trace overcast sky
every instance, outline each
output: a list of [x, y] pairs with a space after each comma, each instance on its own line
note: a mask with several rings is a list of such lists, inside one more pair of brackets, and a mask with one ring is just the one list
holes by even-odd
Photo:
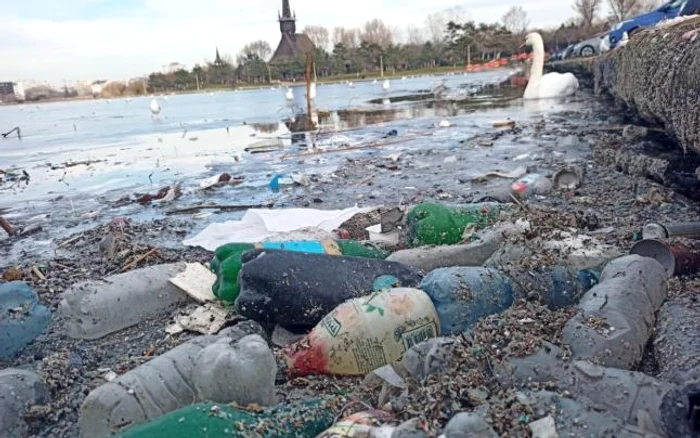
[[[212, 59], [217, 45], [222, 53], [235, 55], [245, 43], [259, 39], [267, 40], [274, 50], [279, 40], [277, 12], [281, 7], [281, 0], [0, 0], [0, 80], [45, 80], [58, 84], [64, 80], [125, 79], [160, 70], [166, 64], [176, 61], [190, 66]], [[428, 14], [454, 6], [461, 6], [469, 12], [475, 21], [495, 22], [511, 5], [520, 4], [527, 10], [533, 26], [557, 25], [573, 15], [570, 0], [531, 0], [527, 1], [503, 0], [355, 0], [349, 1], [289, 0], [298, 17], [297, 27], [299, 31], [306, 25], [340, 26], [355, 27], [372, 18], [380, 18], [387, 24], [404, 27], [408, 24], [423, 25]]]

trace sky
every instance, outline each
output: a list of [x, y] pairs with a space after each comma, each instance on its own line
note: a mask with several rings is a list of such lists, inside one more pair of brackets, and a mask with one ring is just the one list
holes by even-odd
[[[279, 41], [279, 28], [276, 19], [283, 0], [0, 0], [0, 81], [37, 80], [56, 84], [78, 80], [122, 80], [158, 71], [171, 62], [180, 62], [191, 68], [194, 64], [213, 60], [216, 46], [224, 54], [236, 55], [247, 42], [261, 39], [269, 42], [273, 50]], [[379, 18], [389, 25], [404, 28], [409, 24], [423, 26], [428, 14], [456, 6], [464, 8], [475, 21], [497, 22], [510, 6], [517, 4], [525, 8], [534, 27], [556, 26], [574, 15], [569, 0], [531, 0], [517, 2], [513, 0], [356, 0], [349, 1], [290, 0], [292, 9], [296, 11], [298, 32], [308, 25], [358, 27], [370, 19]]]

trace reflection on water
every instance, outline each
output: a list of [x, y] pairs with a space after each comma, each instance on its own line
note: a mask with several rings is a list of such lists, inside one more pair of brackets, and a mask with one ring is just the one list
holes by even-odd
[[[487, 89], [489, 93], [455, 101], [449, 98], [435, 99], [431, 92], [435, 78], [415, 78], [395, 82], [388, 93], [379, 84], [359, 83], [353, 88], [343, 85], [319, 85], [313, 114], [304, 114], [303, 92], [295, 92], [294, 101], [287, 105], [283, 90], [260, 90], [240, 92], [174, 96], [159, 102], [162, 111], [157, 121], [150, 119], [149, 98], [125, 100], [62, 102], [32, 106], [0, 106], [0, 119], [12, 126], [21, 126], [23, 138], [2, 140], [0, 151], [0, 168], [25, 169], [31, 176], [29, 184], [20, 188], [0, 186], [0, 209], [7, 208], [18, 214], [28, 209], [36, 211], [70, 209], [71, 214], [103, 207], [126, 193], [155, 191], [162, 186], [178, 183], [195, 191], [199, 180], [215, 171], [224, 171], [246, 178], [236, 194], [247, 193], [245, 201], [252, 203], [267, 193], [265, 189], [273, 172], [306, 171], [330, 172], [337, 166], [340, 160], [325, 158], [299, 164], [305, 160], [282, 161], [279, 156], [312, 146], [322, 148], [343, 145], [358, 147], [380, 141], [389, 131], [397, 131], [401, 141], [418, 141], [443, 118], [456, 119], [477, 112], [488, 118], [511, 117], [480, 110], [504, 108], [516, 97], [510, 89]], [[452, 90], [488, 83], [501, 83], [510, 71], [448, 76], [444, 85]], [[453, 129], [431, 134], [431, 142], [453, 142], [473, 134], [477, 125], [465, 119]], [[70, 162], [85, 162], [79, 165], [65, 166]]]

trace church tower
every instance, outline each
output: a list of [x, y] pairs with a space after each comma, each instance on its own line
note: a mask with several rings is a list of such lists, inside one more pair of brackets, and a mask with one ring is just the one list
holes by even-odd
[[280, 26], [280, 30], [282, 34], [293, 35], [296, 33], [296, 23], [295, 25], [296, 18], [295, 13], [292, 13], [289, 3], [289, 0], [283, 0], [282, 13], [278, 15]]

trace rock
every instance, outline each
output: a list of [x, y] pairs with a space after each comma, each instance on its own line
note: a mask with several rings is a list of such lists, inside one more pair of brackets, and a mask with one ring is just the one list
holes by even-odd
[[44, 383], [38, 375], [30, 371], [8, 368], [0, 372], [0, 430], [3, 438], [20, 438], [28, 435], [28, 427], [24, 420], [25, 413], [31, 405], [42, 405], [49, 402], [49, 393]]
[[251, 335], [245, 337], [237, 342], [230, 338], [223, 338], [203, 349], [196, 357], [193, 378], [194, 386], [198, 394], [198, 399], [224, 403], [236, 402], [242, 405], [257, 404], [263, 406], [269, 406], [275, 404], [275, 390], [274, 386], [277, 368], [274, 356], [264, 339], [258, 335]]
[[480, 415], [473, 413], [461, 413], [456, 415], [450, 420], [442, 434], [443, 438], [498, 438], [498, 435], [487, 422], [486, 423]]
[[220, 336], [204, 335], [191, 340], [93, 390], [83, 402], [79, 423], [82, 437], [105, 436], [126, 427], [146, 422], [188, 405], [201, 401], [194, 385], [195, 363], [198, 354], [208, 346], [216, 342], [224, 336], [232, 342], [243, 338], [250, 334], [264, 334], [264, 330], [258, 324], [251, 322], [243, 322], [232, 328], [223, 330]]
[[44, 331], [51, 319], [51, 313], [49, 309], [39, 303], [38, 295], [30, 286], [22, 282], [11, 282], [0, 285], [0, 360], [8, 359], [35, 339]]
[[89, 281], [75, 285], [65, 292], [57, 313], [64, 321], [66, 334], [73, 338], [94, 340], [139, 323], [149, 318], [169, 312], [176, 306], [189, 300], [187, 295], [170, 282], [170, 278], [185, 270], [185, 263], [152, 266], [109, 277], [104, 281]]
[[532, 422], [528, 425], [530, 429], [532, 434], [532, 438], [559, 438], [555, 422], [551, 415], [545, 417], [536, 421]]

